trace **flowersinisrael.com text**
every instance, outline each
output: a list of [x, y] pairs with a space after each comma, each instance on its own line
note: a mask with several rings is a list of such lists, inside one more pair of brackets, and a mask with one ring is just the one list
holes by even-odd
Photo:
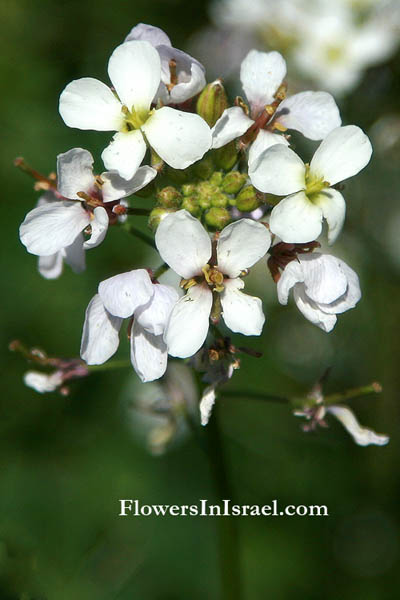
[[292, 516], [329, 516], [328, 507], [325, 505], [289, 505], [278, 507], [278, 500], [272, 500], [271, 504], [265, 505], [233, 504], [231, 500], [225, 499], [217, 504], [212, 504], [206, 499], [200, 499], [197, 503], [177, 505], [173, 504], [143, 504], [137, 499], [119, 499], [119, 516], [133, 516], [137, 517], [158, 516], [180, 516], [184, 517], [191, 516]]

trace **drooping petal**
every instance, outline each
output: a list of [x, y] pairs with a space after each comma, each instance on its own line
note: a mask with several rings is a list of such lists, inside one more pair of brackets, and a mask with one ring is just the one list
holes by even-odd
[[146, 153], [146, 144], [140, 129], [127, 132], [120, 132], [114, 135], [112, 140], [108, 146], [104, 149], [101, 156], [105, 166], [109, 170], [115, 170], [123, 178], [127, 180], [131, 180], [137, 171]]
[[[166, 103], [172, 103], [179, 104], [191, 98], [200, 92], [206, 86], [205, 71], [204, 66], [188, 54], [170, 46], [160, 45], [156, 48], [159, 53], [161, 61], [161, 79], [164, 84], [164, 92], [160, 98]], [[167, 89], [171, 82], [171, 78], [170, 61], [174, 61], [177, 81], [173, 86]]]
[[160, 28], [142, 23], [140, 23], [134, 27], [133, 27], [125, 39], [125, 42], [135, 40], [139, 40], [146, 41], [150, 43], [155, 47], [161, 45], [165, 45], [170, 46], [171, 44], [170, 40], [166, 33]]
[[198, 115], [173, 109], [169, 107], [164, 107], [155, 111], [142, 127], [150, 144], [156, 152], [167, 164], [176, 169], [184, 169], [203, 157], [211, 146], [211, 131], [206, 122]]
[[382, 446], [387, 444], [390, 440], [389, 436], [382, 434], [378, 434], [371, 429], [361, 426], [357, 420], [353, 412], [348, 407], [339, 405], [326, 406], [326, 412], [332, 414], [338, 419], [353, 438], [356, 444], [363, 446], [367, 446], [371, 444]]
[[98, 292], [105, 307], [112, 315], [124, 318], [131, 317], [137, 308], [146, 304], [153, 296], [154, 292], [154, 288], [149, 275], [145, 269], [138, 269], [114, 276], [104, 281], [99, 284]]
[[299, 131], [306, 137], [312, 140], [319, 140], [323, 139], [334, 129], [341, 126], [341, 119], [339, 111], [334, 99], [330, 93], [306, 91], [294, 95], [286, 99], [281, 103], [275, 120], [283, 125], [288, 129], [293, 129]]
[[298, 283], [304, 282], [304, 271], [301, 263], [297, 260], [293, 260], [285, 267], [277, 284], [277, 290], [278, 300], [280, 304], [285, 305], [288, 303], [289, 295], [291, 289]]
[[249, 176], [254, 186], [260, 191], [283, 196], [297, 192], [305, 188], [305, 165], [298, 155], [294, 153], [291, 149], [282, 144], [275, 144], [263, 152], [258, 156], [258, 160], [254, 160], [249, 168]]
[[241, 64], [240, 77], [244, 91], [248, 100], [255, 115], [264, 108], [264, 106], [273, 102], [275, 93], [285, 77], [287, 72], [286, 63], [282, 55], [275, 51], [266, 53], [255, 50], [251, 50]]
[[201, 269], [207, 264], [211, 256], [212, 247], [210, 237], [200, 222], [185, 210], [180, 210], [166, 216], [161, 222], [157, 230], [155, 238], [156, 246], [163, 260], [177, 273], [183, 278], [188, 279], [201, 273]]
[[149, 382], [160, 378], [166, 372], [168, 356], [167, 347], [161, 335], [156, 336], [144, 329], [135, 319], [131, 331], [131, 360], [133, 367], [140, 378], [142, 382]]
[[91, 229], [91, 235], [89, 239], [85, 241], [83, 245], [85, 249], [90, 249], [98, 246], [104, 239], [106, 235], [108, 228], [109, 224], [109, 220], [107, 212], [103, 207], [99, 206], [94, 209], [94, 218], [90, 221]]
[[333, 244], [336, 240], [341, 231], [345, 219], [346, 209], [346, 203], [341, 193], [333, 188], [326, 188], [312, 201], [321, 208], [323, 216], [327, 221], [328, 225], [328, 240], [329, 244]]
[[282, 144], [288, 147], [289, 143], [283, 135], [274, 133], [270, 131], [264, 130], [260, 130], [258, 133], [256, 138], [251, 145], [249, 151], [248, 162], [250, 172], [256, 168], [258, 159], [263, 152], [272, 146], [276, 144]]
[[63, 257], [66, 264], [68, 264], [75, 273], [80, 273], [84, 271], [86, 267], [85, 252], [83, 245], [84, 243], [84, 238], [82, 233], [80, 233], [75, 240], [71, 245], [64, 248], [61, 252]]
[[201, 420], [201, 425], [205, 426], [208, 424], [215, 401], [216, 400], [215, 385], [210, 385], [205, 388], [199, 405]]
[[135, 320], [148, 332], [156, 336], [163, 334], [173, 307], [179, 299], [179, 294], [172, 287], [161, 284], [154, 284], [154, 294], [147, 304], [137, 309], [135, 313]]
[[186, 294], [175, 305], [171, 313], [164, 336], [164, 340], [167, 345], [169, 354], [176, 357], [185, 358], [192, 356], [201, 348], [207, 336], [209, 325], [209, 320], [212, 303], [212, 291], [204, 284], [191, 287]]
[[340, 298], [329, 304], [321, 304], [321, 308], [324, 312], [329, 313], [340, 314], [356, 306], [361, 297], [361, 291], [358, 277], [354, 270], [349, 267], [345, 262], [337, 258], [340, 268], [347, 278], [347, 287], [345, 293]]
[[122, 103], [131, 111], [132, 107], [141, 115], [148, 111], [160, 83], [161, 67], [159, 54], [155, 48], [147, 41], [129, 41], [123, 43], [114, 50], [109, 60], [108, 67], [109, 76]]
[[63, 269], [63, 260], [62, 251], [58, 251], [58, 252], [52, 255], [44, 256], [40, 256], [38, 260], [38, 268], [39, 272], [44, 278], [49, 280], [58, 278], [61, 274]]
[[77, 192], [81, 191], [89, 193], [94, 186], [93, 165], [93, 158], [89, 151], [79, 148], [74, 148], [65, 153], [58, 155], [57, 160], [57, 188], [59, 193], [66, 198], [71, 199], [79, 199]]
[[227, 327], [233, 331], [245, 335], [260, 335], [265, 321], [265, 317], [262, 308], [262, 303], [259, 298], [251, 296], [240, 291], [244, 287], [244, 283], [240, 278], [226, 280], [224, 283], [224, 290], [221, 295], [222, 316]]
[[271, 235], [267, 228], [262, 224], [250, 219], [242, 219], [229, 225], [223, 229], [219, 237], [217, 245], [217, 258], [218, 268], [225, 274], [232, 278], [238, 277], [241, 271], [250, 267], [266, 254], [271, 244]]
[[83, 78], [73, 81], [67, 85], [60, 97], [59, 110], [61, 116], [67, 126], [85, 130], [108, 131], [118, 131], [121, 127], [123, 123], [123, 114], [121, 111], [121, 105], [109, 87], [97, 80], [92, 78]]
[[31, 388], [40, 393], [46, 393], [55, 391], [63, 382], [62, 373], [58, 371], [54, 373], [48, 374], [42, 372], [31, 370], [25, 373], [23, 378], [25, 385]]
[[316, 176], [323, 176], [325, 181], [329, 182], [331, 186], [350, 177], [355, 175], [367, 165], [372, 155], [372, 147], [368, 137], [359, 127], [352, 125], [336, 128], [323, 140], [312, 158], [310, 165], [310, 173]]
[[20, 239], [30, 253], [42, 256], [48, 256], [54, 254], [63, 248], [72, 244], [78, 235], [88, 224], [90, 220], [88, 213], [83, 209], [80, 202], [56, 201], [54, 202], [42, 205], [30, 211], [26, 216], [24, 221], [20, 227]]
[[149, 166], [142, 166], [137, 170], [132, 179], [127, 180], [119, 176], [117, 172], [113, 171], [102, 173], [101, 178], [103, 181], [102, 190], [103, 198], [103, 202], [108, 202], [118, 200], [135, 193], [149, 184], [157, 175], [157, 171]]
[[296, 304], [301, 313], [312, 323], [316, 325], [324, 331], [329, 333], [334, 327], [337, 320], [336, 315], [332, 314], [327, 314], [320, 309], [319, 305], [309, 298], [305, 292], [303, 284], [296, 284], [293, 290], [293, 296]]
[[283, 199], [273, 208], [270, 219], [270, 228], [271, 232], [278, 236], [286, 243], [303, 243], [315, 240], [320, 234], [322, 230], [322, 211], [320, 207], [312, 203], [307, 197], [304, 192], [299, 192]]
[[[339, 298], [346, 292], [348, 284], [346, 275], [341, 267], [341, 262], [335, 257], [330, 255], [315, 252], [308, 254], [298, 255], [298, 260], [302, 268], [305, 292], [309, 298], [317, 303], [330, 304]], [[290, 269], [295, 261], [293, 261], [285, 269]]]
[[247, 116], [241, 107], [232, 107], [225, 110], [217, 121], [211, 131], [212, 135], [212, 148], [216, 149], [223, 146], [242, 135], [253, 125], [254, 121]]
[[117, 350], [119, 343], [119, 331], [122, 323], [122, 319], [111, 315], [105, 308], [101, 299], [97, 293], [92, 299], [89, 304], [86, 311], [81, 343], [80, 356], [88, 365], [102, 364], [108, 360]]

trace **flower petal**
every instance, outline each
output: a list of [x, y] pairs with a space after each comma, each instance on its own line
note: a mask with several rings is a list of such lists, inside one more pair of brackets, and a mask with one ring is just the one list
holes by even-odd
[[285, 305], [288, 303], [289, 295], [291, 289], [298, 283], [304, 283], [304, 271], [301, 263], [297, 260], [293, 260], [285, 267], [277, 284], [277, 290], [278, 300], [280, 304]]
[[151, 146], [162, 159], [170, 166], [176, 169], [184, 169], [198, 160], [208, 151], [211, 145], [211, 131], [206, 122], [198, 115], [180, 111], [167, 106], [155, 111], [142, 127]]
[[330, 332], [335, 326], [337, 319], [335, 315], [328, 314], [322, 311], [319, 307], [319, 305], [309, 298], [305, 292], [303, 284], [296, 284], [293, 291], [293, 296], [296, 304], [301, 313], [311, 322], [326, 332]]
[[149, 275], [145, 269], [138, 269], [114, 276], [104, 281], [99, 284], [98, 292], [105, 307], [112, 315], [124, 318], [131, 317], [137, 308], [146, 304], [153, 296], [154, 292], [154, 288]]
[[248, 162], [250, 172], [256, 168], [258, 159], [263, 152], [272, 146], [276, 144], [283, 144], [288, 147], [289, 143], [283, 135], [274, 133], [264, 130], [260, 130], [258, 133], [256, 138], [251, 145], [249, 151]]
[[90, 220], [88, 213], [83, 208], [80, 202], [56, 201], [54, 202], [42, 205], [30, 211], [26, 216], [24, 221], [21, 225], [19, 230], [21, 242], [26, 246], [28, 252], [41, 256], [48, 256], [54, 254], [63, 248], [73, 243], [80, 232], [89, 224]]
[[80, 356], [88, 364], [102, 364], [108, 360], [117, 350], [119, 343], [119, 331], [122, 323], [122, 319], [111, 315], [105, 308], [101, 299], [97, 293], [92, 299], [89, 304], [86, 311], [81, 343]]
[[84, 242], [84, 238], [82, 233], [80, 233], [75, 240], [71, 245], [64, 248], [61, 252], [63, 257], [66, 264], [68, 264], [75, 273], [79, 273], [84, 271], [86, 267], [85, 255], [85, 251], [83, 246]]
[[217, 245], [217, 258], [218, 268], [225, 274], [232, 278], [238, 277], [241, 271], [252, 266], [265, 255], [271, 244], [271, 235], [267, 228], [263, 225], [250, 219], [241, 219], [229, 225], [223, 229], [219, 237]]
[[149, 184], [157, 175], [157, 171], [149, 166], [142, 166], [137, 170], [132, 179], [127, 180], [119, 176], [116, 171], [111, 171], [102, 173], [101, 178], [103, 181], [102, 190], [103, 198], [103, 202], [108, 202], [118, 200], [135, 193]]
[[262, 303], [260, 299], [241, 292], [245, 284], [240, 278], [226, 280], [224, 283], [224, 290], [221, 295], [222, 316], [227, 327], [233, 331], [245, 335], [260, 335], [265, 321], [265, 317], [262, 308]]
[[[159, 53], [161, 61], [161, 79], [164, 84], [164, 92], [160, 98], [165, 102], [179, 104], [184, 102], [199, 93], [206, 86], [205, 71], [203, 66], [195, 59], [188, 54], [170, 46], [160, 45], [156, 48]], [[176, 76], [177, 82], [171, 87], [169, 93], [166, 86], [171, 84], [171, 77], [170, 62], [172, 59], [175, 63]]]
[[137, 309], [135, 313], [135, 320], [148, 332], [156, 336], [163, 334], [173, 307], [179, 299], [179, 294], [172, 287], [161, 284], [154, 284], [154, 294], [147, 304]]
[[63, 382], [63, 378], [61, 373], [57, 371], [55, 373], [47, 374], [42, 372], [30, 370], [25, 373], [23, 379], [25, 385], [31, 388], [40, 393], [52, 392], [56, 390]]
[[210, 385], [205, 388], [199, 405], [201, 420], [201, 425], [205, 426], [208, 424], [215, 401], [216, 400], [215, 385]]
[[[330, 255], [315, 252], [310, 254], [297, 255], [303, 272], [305, 292], [310, 299], [318, 303], [329, 304], [341, 297], [347, 290], [348, 283], [346, 275], [341, 267], [341, 261], [335, 257]], [[293, 261], [285, 269], [290, 269], [295, 261]]]
[[334, 99], [329, 93], [306, 91], [294, 95], [284, 100], [280, 105], [275, 120], [282, 124], [287, 128], [297, 130], [310, 140], [319, 140], [323, 139], [334, 129], [340, 127], [341, 121], [339, 110]]
[[139, 167], [146, 153], [146, 144], [140, 129], [127, 132], [120, 132], [114, 135], [112, 140], [108, 146], [103, 151], [101, 156], [105, 166], [109, 170], [115, 170], [124, 179], [129, 180], [133, 178]]
[[342, 313], [356, 306], [362, 295], [357, 274], [343, 261], [337, 258], [340, 268], [347, 278], [347, 288], [344, 294], [336, 300], [328, 305], [326, 304], [320, 304], [321, 308], [324, 312], [338, 314]]
[[123, 123], [123, 114], [121, 111], [121, 105], [108, 86], [98, 80], [91, 78], [83, 78], [73, 81], [67, 85], [60, 97], [59, 110], [61, 116], [67, 126], [85, 130], [108, 131], [118, 131], [121, 127]]
[[326, 188], [312, 201], [321, 208], [323, 216], [327, 220], [328, 226], [328, 240], [329, 244], [333, 244], [336, 240], [341, 231], [345, 219], [346, 209], [345, 201], [341, 193], [332, 188]]
[[108, 67], [109, 76], [121, 101], [131, 112], [132, 108], [138, 113], [142, 114], [148, 111], [158, 88], [160, 82], [161, 70], [160, 58], [156, 49], [147, 41], [128, 41], [117, 47], [113, 52], [109, 60]]
[[278, 236], [286, 243], [303, 243], [315, 240], [320, 234], [322, 230], [322, 211], [320, 207], [312, 203], [302, 191], [285, 198], [278, 203], [272, 210], [270, 220], [270, 228], [271, 232]]
[[165, 45], [170, 46], [171, 44], [170, 40], [166, 33], [160, 28], [142, 23], [140, 23], [132, 28], [128, 35], [125, 39], [125, 42], [135, 40], [135, 41], [139, 40], [146, 41], [153, 45], [155, 47], [159, 45]]
[[188, 279], [201, 273], [201, 269], [207, 264], [211, 256], [212, 249], [210, 237], [199, 221], [184, 210], [180, 210], [166, 216], [159, 225], [155, 236], [155, 242], [162, 259], [177, 273], [183, 278]]
[[89, 193], [95, 184], [93, 173], [93, 158], [89, 151], [79, 148], [74, 148], [65, 153], [61, 154], [57, 156], [57, 188], [59, 193], [66, 198], [71, 199], [80, 199], [76, 192], [82, 191]]
[[353, 412], [348, 407], [339, 405], [326, 406], [326, 412], [334, 415], [338, 419], [353, 438], [356, 444], [363, 446], [367, 446], [371, 444], [382, 446], [387, 444], [390, 438], [387, 435], [379, 434], [368, 428], [361, 426], [357, 420]]
[[225, 109], [220, 118], [216, 122], [211, 131], [212, 135], [212, 148], [216, 149], [223, 146], [242, 135], [253, 125], [254, 121], [246, 115], [242, 108], [238, 107], [230, 107], [232, 108]]
[[287, 72], [286, 63], [281, 54], [275, 51], [266, 53], [255, 50], [251, 50], [241, 64], [240, 77], [244, 91], [255, 116], [263, 109], [265, 105], [272, 103], [274, 99], [274, 95], [285, 77]]
[[323, 176], [325, 180], [329, 182], [331, 186], [350, 177], [355, 175], [367, 165], [372, 155], [372, 147], [368, 137], [359, 127], [352, 125], [336, 128], [323, 140], [313, 157], [310, 164], [310, 172], [317, 176]]
[[209, 327], [209, 318], [213, 300], [211, 291], [205, 284], [192, 286], [186, 294], [175, 305], [171, 313], [164, 336], [164, 340], [168, 347], [168, 351], [170, 355], [181, 358], [186, 358], [195, 354], [201, 347], [206, 339]]
[[161, 335], [156, 336], [144, 329], [135, 319], [131, 331], [131, 359], [132, 365], [142, 382], [146, 382], [153, 381], [160, 378], [166, 372], [168, 356], [167, 347]]
[[99, 206], [94, 209], [94, 218], [90, 221], [91, 229], [91, 235], [89, 239], [83, 243], [83, 247], [86, 249], [90, 249], [98, 246], [104, 239], [106, 235], [108, 228], [109, 224], [109, 220], [107, 212], [103, 207]]
[[40, 256], [38, 260], [38, 268], [39, 272], [44, 278], [49, 280], [58, 278], [61, 274], [63, 269], [63, 261], [62, 250], [55, 253], [56, 254], [45, 256]]
[[297, 192], [305, 188], [305, 166], [300, 157], [287, 147], [282, 144], [276, 144], [266, 150], [258, 156], [258, 160], [254, 160], [249, 167], [249, 176], [254, 186], [261, 191], [264, 192], [283, 196]]

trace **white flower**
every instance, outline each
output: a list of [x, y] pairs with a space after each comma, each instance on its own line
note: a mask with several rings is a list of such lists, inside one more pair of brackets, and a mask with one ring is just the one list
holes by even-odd
[[203, 392], [199, 407], [200, 411], [201, 420], [201, 424], [204, 426], [208, 424], [216, 398], [216, 383], [206, 387]]
[[130, 331], [131, 359], [133, 367], [143, 382], [155, 380], [164, 374], [167, 364], [167, 349], [162, 336], [171, 310], [179, 296], [173, 288], [160, 284], [153, 284], [147, 270], [138, 269], [114, 276], [100, 283], [97, 294], [93, 297], [87, 308], [81, 343], [81, 358], [91, 365], [101, 364], [107, 361], [117, 350], [119, 343], [119, 332], [123, 319], [133, 317], [133, 324]]
[[51, 392], [55, 391], [63, 382], [63, 375], [61, 371], [56, 371], [50, 374], [32, 370], [25, 373], [23, 379], [25, 385], [31, 388], [40, 393], [44, 393]]
[[108, 65], [108, 73], [117, 94], [103, 83], [93, 78], [84, 78], [70, 82], [60, 96], [60, 113], [64, 121], [68, 126], [86, 130], [91, 129], [101, 131], [117, 131], [108, 147], [103, 151], [102, 156], [106, 168], [117, 171], [122, 178], [129, 179], [135, 174], [145, 155], [147, 146], [144, 136], [156, 153], [170, 166], [177, 169], [183, 169], [200, 159], [211, 146], [211, 134], [207, 123], [197, 115], [166, 107], [151, 110], [151, 104], [159, 87], [161, 79], [161, 61], [157, 51], [148, 41], [128, 41], [117, 47], [111, 55]]
[[363, 446], [367, 446], [371, 444], [380, 446], [385, 445], [389, 442], [389, 436], [382, 434], [378, 434], [370, 428], [362, 427], [351, 409], [343, 405], [331, 405], [326, 407], [326, 412], [332, 414], [338, 419], [353, 438], [356, 444]]
[[293, 297], [298, 308], [308, 320], [328, 333], [335, 326], [337, 319], [336, 315], [344, 312], [354, 307], [361, 298], [358, 276], [348, 265], [336, 257], [315, 252], [310, 254], [299, 254], [297, 259], [290, 262], [285, 268], [277, 284], [278, 299], [281, 304], [287, 304], [290, 290], [293, 289]]
[[323, 92], [303, 92], [282, 100], [285, 94], [282, 84], [286, 74], [286, 61], [277, 51], [268, 53], [251, 50], [242, 63], [240, 77], [244, 91], [250, 104], [251, 112], [249, 117], [239, 106], [226, 109], [212, 130], [213, 139], [212, 148], [219, 148], [236, 138], [242, 135], [252, 127], [253, 136], [257, 136], [250, 147], [249, 156], [249, 168], [253, 168], [260, 154], [269, 147], [275, 144], [289, 145], [286, 138], [276, 133], [293, 128], [312, 140], [321, 140], [332, 130], [340, 126], [341, 122], [339, 111], [334, 100], [330, 94]]
[[210, 237], [199, 221], [183, 209], [165, 216], [158, 228], [155, 239], [157, 248], [163, 260], [185, 280], [182, 284], [188, 291], [174, 307], [171, 313], [164, 336], [170, 355], [183, 358], [191, 356], [202, 346], [208, 333], [210, 314], [213, 304], [213, 290], [220, 299], [222, 308], [222, 315], [226, 325], [233, 331], [248, 335], [260, 335], [265, 320], [260, 299], [241, 292], [245, 284], [240, 277], [242, 271], [253, 265], [267, 252], [271, 241], [269, 232], [263, 225], [248, 219], [242, 219], [225, 227], [220, 234], [215, 249], [215, 259], [212, 258], [213, 250]]
[[284, 145], [276, 145], [266, 150], [249, 169], [249, 176], [254, 186], [260, 191], [286, 197], [277, 204], [272, 211], [270, 221], [270, 230], [286, 243], [305, 243], [316, 239], [321, 234], [323, 217], [327, 220], [329, 230], [328, 235], [328, 243], [333, 243], [340, 232], [345, 218], [345, 202], [341, 193], [332, 187], [336, 184], [356, 174], [368, 164], [372, 153], [372, 147], [368, 138], [359, 127], [351, 125], [335, 129], [324, 139], [315, 153], [309, 165], [305, 165], [298, 155]]
[[[128, 181], [122, 178], [115, 172], [106, 172], [97, 178], [92, 174], [93, 157], [87, 150], [75, 148], [57, 157], [58, 187], [56, 192], [50, 192], [41, 198], [37, 207], [29, 212], [20, 227], [20, 239], [30, 253], [40, 256], [39, 269], [46, 278], [56, 278], [61, 272], [63, 258], [77, 272], [84, 270], [85, 266], [84, 250], [96, 247], [104, 240], [110, 222], [115, 222], [118, 216], [112, 211], [120, 199], [132, 194], [147, 185], [158, 173], [149, 166], [140, 167], [132, 179]], [[90, 238], [85, 242], [82, 233], [90, 225], [91, 232]], [[86, 200], [82, 203], [82, 192]]]
[[180, 104], [200, 93], [206, 84], [205, 73], [204, 67], [194, 58], [182, 51], [172, 47], [169, 37], [162, 30], [157, 27], [140, 23], [132, 29], [124, 41], [139, 40], [146, 41], [153, 45], [159, 54], [161, 62], [161, 82], [154, 101], [155, 103], [159, 98], [165, 104]]

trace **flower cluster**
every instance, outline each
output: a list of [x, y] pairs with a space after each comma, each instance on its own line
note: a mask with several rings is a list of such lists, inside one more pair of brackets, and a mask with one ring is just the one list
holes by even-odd
[[[373, 150], [366, 134], [354, 124], [343, 126], [337, 105], [330, 93], [309, 91], [287, 95], [286, 62], [279, 52], [250, 51], [241, 65], [240, 77], [246, 100], [237, 97], [231, 106], [220, 79], [206, 85], [205, 69], [196, 59], [173, 47], [163, 30], [142, 23], [133, 28], [123, 43], [114, 50], [107, 65], [111, 87], [89, 76], [69, 83], [60, 96], [59, 111], [66, 125], [79, 129], [116, 132], [101, 156], [107, 170], [98, 175], [93, 172], [93, 157], [87, 149], [74, 148], [57, 156], [57, 176], [43, 177], [19, 161], [36, 179], [36, 188], [45, 191], [20, 227], [20, 239], [29, 252], [39, 257], [39, 272], [48, 279], [60, 276], [64, 260], [77, 273], [85, 269], [85, 252], [103, 242], [110, 225], [150, 238], [140, 230], [130, 230], [127, 220], [136, 215], [146, 215], [155, 240], [149, 239], [163, 263], [154, 273], [145, 265], [132, 265], [133, 269], [101, 281], [86, 310], [82, 336], [80, 369], [106, 363], [118, 349], [122, 325], [126, 320], [131, 362], [142, 383], [157, 380], [165, 374], [169, 356], [188, 360], [194, 370], [204, 373], [205, 388], [200, 395], [201, 422], [207, 424], [219, 386], [227, 382], [240, 365], [237, 352], [258, 353], [233, 345], [228, 331], [246, 336], [261, 336], [266, 319], [261, 299], [243, 291], [247, 275], [259, 261], [268, 265], [280, 304], [287, 304], [291, 289], [298, 309], [309, 321], [328, 333], [335, 325], [338, 315], [355, 306], [362, 296], [357, 275], [343, 260], [316, 250], [323, 235], [323, 219], [327, 220], [329, 245], [337, 239], [345, 220], [345, 202], [339, 184], [367, 166]], [[310, 163], [305, 163], [291, 147], [290, 129], [319, 144]], [[66, 379], [61, 369], [45, 378], [30, 374], [25, 382], [39, 391], [55, 390]], [[177, 275], [179, 286], [166, 285], [158, 279], [169, 269]], [[135, 205], [143, 194], [147, 208]], [[75, 368], [68, 377], [76, 376]]]

